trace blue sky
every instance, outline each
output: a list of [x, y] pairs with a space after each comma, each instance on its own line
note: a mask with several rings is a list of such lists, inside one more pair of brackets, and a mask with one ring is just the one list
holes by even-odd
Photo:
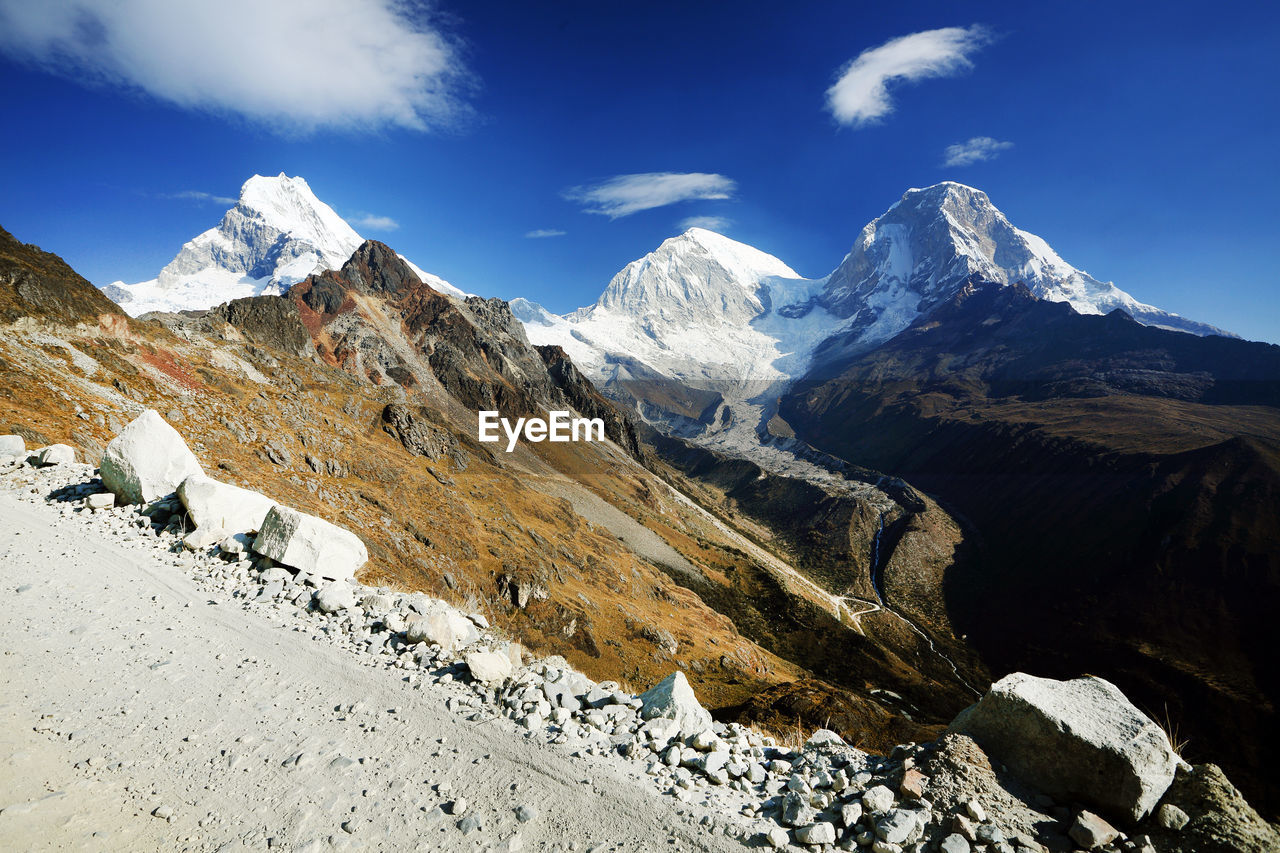
[[[0, 106], [10, 121], [0, 140], [0, 226], [59, 254], [96, 284], [152, 278], [186, 240], [214, 224], [251, 173], [304, 175], [318, 195], [360, 229], [466, 290], [509, 298], [523, 295], [559, 312], [592, 302], [617, 270], [678, 231], [689, 217], [717, 217], [725, 234], [775, 254], [806, 276], [823, 276], [837, 265], [861, 228], [911, 188], [951, 178], [983, 189], [1017, 226], [1044, 236], [1066, 260], [1150, 303], [1254, 338], [1280, 342], [1280, 274], [1275, 250], [1280, 223], [1280, 8], [1270, 4], [970, 4], [558, 3], [443, 2], [405, 18], [388, 0], [223, 0], [192, 16], [157, 0], [70, 0], [0, 0]], [[630, 207], [691, 194], [692, 199], [631, 211], [613, 194], [591, 191], [618, 175], [686, 175], [643, 184]], [[827, 92], [860, 55], [861, 73], [833, 104]], [[976, 139], [967, 162], [945, 165], [948, 148]], [[933, 41], [892, 41], [939, 30]]]

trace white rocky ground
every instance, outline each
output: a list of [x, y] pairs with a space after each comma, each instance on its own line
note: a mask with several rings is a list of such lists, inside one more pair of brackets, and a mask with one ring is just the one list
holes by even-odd
[[[1071, 800], [1077, 795], [1134, 819], [1146, 817], [1169, 784], [1176, 763], [1166, 738], [1110, 685], [1092, 678], [1061, 682], [1016, 675], [1003, 680], [938, 743], [898, 746], [889, 757], [868, 755], [821, 731], [795, 751], [740, 726], [713, 723], [679, 672], [638, 697], [586, 678], [558, 658], [526, 662], [519, 647], [493, 634], [486, 619], [427, 597], [329, 580], [275, 564], [250, 537], [187, 531], [177, 496], [117, 508], [93, 467], [0, 442], [0, 586], [11, 605], [0, 627], [0, 849], [370, 850], [725, 850], [751, 846], [863, 849], [876, 853], [1009, 853], [1088, 849], [1155, 853], [1145, 836], [1129, 837]], [[989, 722], [989, 742], [1041, 784], [1038, 791], [1005, 779], [965, 734], [964, 719]], [[1186, 825], [1187, 813], [1165, 803], [1157, 815], [1161, 827]], [[145, 471], [145, 447], [134, 454], [131, 470]], [[1109, 760], [1103, 781], [1094, 780], [1100, 756]], [[1051, 784], [1064, 792], [1061, 803], [1043, 793]], [[1037, 752], [1062, 759], [1037, 768]]]
[[177, 539], [138, 528], [134, 507], [93, 512], [76, 500], [45, 500], [45, 496], [66, 484], [90, 481], [89, 466], [63, 466], [0, 476], [0, 585], [11, 605], [0, 625], [0, 762], [0, 850], [241, 849], [344, 849], [547, 850], [741, 849], [726, 833], [749, 834], [746, 820], [663, 796], [641, 764], [590, 756], [577, 736], [552, 745], [546, 728], [530, 734], [481, 703], [469, 683], [393, 666], [393, 656], [360, 653], [345, 632], [324, 633], [325, 620], [279, 602], [247, 603], [248, 573], [224, 586], [209, 571], [235, 565], [171, 551]]

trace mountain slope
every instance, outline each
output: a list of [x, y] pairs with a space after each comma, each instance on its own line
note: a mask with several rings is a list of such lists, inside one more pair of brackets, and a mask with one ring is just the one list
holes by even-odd
[[59, 324], [90, 324], [126, 328], [128, 323], [118, 306], [77, 273], [59, 257], [44, 251], [32, 244], [24, 244], [0, 227], [0, 323], [12, 323], [24, 318], [38, 319]]
[[[252, 176], [242, 187], [239, 199], [216, 226], [189, 240], [154, 280], [130, 284], [117, 281], [103, 290], [134, 316], [153, 311], [203, 310], [235, 298], [281, 293], [313, 273], [342, 266], [364, 239], [327, 205], [316, 197], [304, 179], [281, 174], [275, 177]], [[466, 295], [442, 280], [413, 267], [418, 276], [440, 290], [459, 296]]]
[[[940, 663], [923, 640], [897, 616], [872, 611], [850, 620], [841, 601], [755, 541], [755, 525], [689, 497], [679, 473], [648, 469], [631, 422], [592, 387], [559, 348], [533, 346], [501, 300], [450, 298], [418, 279], [410, 266], [385, 245], [367, 241], [339, 268], [311, 276], [282, 296], [252, 296], [200, 312], [157, 314], [135, 321], [118, 314], [120, 329], [78, 323], [79, 314], [34, 315], [19, 302], [19, 315], [0, 335], [0, 429], [25, 436], [29, 447], [65, 441], [88, 460], [100, 458], [105, 441], [147, 405], [176, 423], [210, 474], [339, 523], [364, 537], [370, 556], [361, 581], [429, 593], [466, 604], [541, 654], [561, 654], [588, 674], [646, 685], [682, 668], [705, 703], [728, 720], [745, 713], [748, 698], [768, 690], [830, 696], [844, 711], [832, 724], [877, 749], [927, 737], [969, 700]], [[604, 418], [610, 442], [519, 443], [513, 452], [475, 439], [479, 406], [518, 416], [565, 408]], [[851, 538], [841, 562], [850, 572], [840, 585], [861, 587], [876, 518], [835, 501], [829, 536]], [[66, 266], [51, 255], [35, 274], [56, 277]], [[856, 649], [856, 669], [836, 651], [817, 658], [812, 650]], [[944, 623], [928, 623], [939, 642], [957, 643]], [[805, 725], [822, 726], [820, 703], [804, 713]]]
[[827, 452], [904, 477], [965, 518], [979, 553], [949, 576], [943, 589], [948, 613], [995, 673], [1030, 667], [1057, 674], [1093, 672], [1112, 680], [1158, 717], [1165, 709], [1191, 743], [1191, 756], [1215, 755], [1253, 799], [1274, 814], [1280, 798], [1268, 769], [1280, 758], [1276, 711], [1280, 696], [1280, 671], [1271, 652], [1280, 642], [1273, 614], [1280, 592], [1280, 347], [1219, 337], [1198, 337], [1140, 325], [1119, 310], [1105, 316], [1081, 315], [1068, 305], [1037, 299], [1028, 289], [975, 279], [901, 334], [845, 364], [838, 375], [799, 381], [781, 402], [780, 413], [801, 439]]

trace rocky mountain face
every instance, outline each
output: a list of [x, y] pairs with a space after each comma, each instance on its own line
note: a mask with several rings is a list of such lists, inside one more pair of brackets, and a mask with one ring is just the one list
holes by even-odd
[[[233, 299], [257, 295], [279, 295], [305, 278], [323, 270], [340, 268], [363, 241], [363, 237], [314, 194], [304, 178], [281, 175], [273, 177], [254, 175], [242, 186], [238, 201], [216, 225], [184, 244], [172, 261], [153, 280], [131, 284], [118, 281], [104, 287], [106, 294], [135, 316], [154, 311], [170, 312], [208, 309]], [[464, 295], [443, 280], [414, 268], [418, 277], [442, 291]]]
[[58, 256], [44, 251], [32, 244], [25, 244], [0, 227], [0, 323], [10, 324], [23, 321], [42, 322], [75, 326], [88, 324], [122, 331], [128, 328], [128, 322], [120, 308], [77, 273]]
[[1105, 316], [1080, 315], [1068, 304], [1038, 299], [1027, 287], [1001, 285], [975, 278], [891, 341], [843, 363], [835, 376], [818, 374], [795, 385], [781, 403], [780, 414], [801, 439], [831, 454], [896, 473], [955, 510], [976, 553], [949, 575], [940, 590], [955, 624], [996, 673], [1035, 664], [1057, 674], [1091, 671], [1117, 681], [1143, 706], [1178, 720], [1193, 754], [1218, 756], [1254, 801], [1274, 811], [1276, 792], [1267, 768], [1280, 756], [1275, 713], [1280, 674], [1268, 650], [1280, 642], [1268, 613], [1280, 592], [1280, 347], [1219, 337], [1198, 337], [1141, 325], [1119, 310]]

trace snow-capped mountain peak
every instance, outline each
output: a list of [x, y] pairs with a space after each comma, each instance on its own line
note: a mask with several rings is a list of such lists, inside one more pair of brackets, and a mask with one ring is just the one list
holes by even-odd
[[850, 252], [829, 278], [821, 302], [836, 315], [853, 318], [851, 326], [860, 346], [872, 346], [890, 338], [941, 301], [950, 297], [972, 273], [1000, 283], [1024, 282], [1040, 298], [1068, 303], [1081, 314], [1105, 314], [1119, 308], [1143, 323], [1199, 334], [1227, 334], [1217, 329], [1142, 303], [1110, 282], [1102, 282], [1066, 262], [1041, 237], [1014, 227], [983, 191], [951, 181], [907, 191], [899, 201], [861, 230]]
[[[200, 310], [244, 296], [281, 293], [313, 273], [341, 267], [364, 241], [352, 227], [314, 194], [304, 177], [254, 175], [243, 184], [237, 204], [225, 213], [218, 225], [187, 242], [154, 280], [129, 285], [118, 281], [102, 289], [134, 317], [152, 311]], [[412, 267], [428, 284], [457, 296], [466, 295], [446, 282]]]
[[679, 325], [691, 323], [745, 323], [766, 309], [757, 292], [764, 281], [771, 277], [799, 278], [796, 272], [776, 257], [706, 229], [692, 228], [682, 234], [664, 241], [656, 250], [629, 264], [613, 278], [594, 306], [576, 312], [579, 318], [598, 312], [622, 313], [655, 321]]

